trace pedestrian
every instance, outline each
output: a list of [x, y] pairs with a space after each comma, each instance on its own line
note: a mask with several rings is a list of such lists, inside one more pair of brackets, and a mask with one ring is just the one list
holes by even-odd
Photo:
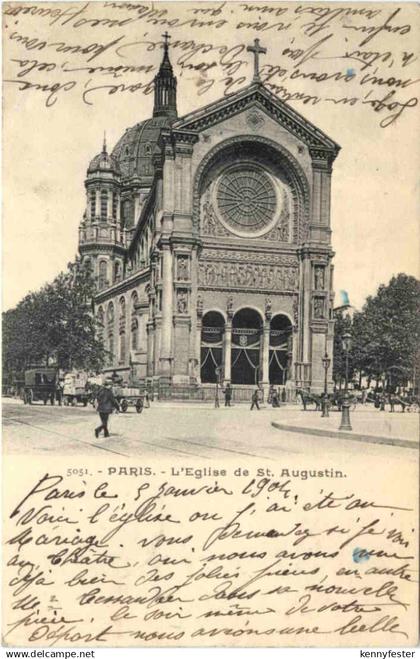
[[56, 392], [56, 399], [60, 407], [61, 405], [62, 407], [63, 393], [64, 387], [62, 381], [59, 381], [57, 385]]
[[102, 424], [95, 429], [95, 437], [98, 438], [101, 431], [103, 430], [105, 438], [109, 437], [108, 422], [109, 417], [115, 408], [119, 412], [119, 405], [112, 391], [112, 381], [105, 381], [104, 386], [101, 386], [96, 396], [97, 404], [97, 410]]
[[224, 392], [225, 400], [225, 407], [229, 407], [231, 406], [231, 402], [232, 396], [233, 391], [231, 386], [230, 383], [228, 383], [225, 388]]
[[256, 410], [260, 410], [259, 403], [259, 401], [260, 393], [258, 388], [256, 388], [253, 393], [252, 396], [251, 408], [249, 409], [253, 410], [255, 406], [258, 409]]
[[148, 390], [146, 388], [144, 395], [144, 407], [146, 408], [150, 408], [150, 402]]
[[272, 395], [271, 398], [272, 407], [275, 408], [276, 408], [280, 407], [280, 403], [278, 391], [273, 389]]

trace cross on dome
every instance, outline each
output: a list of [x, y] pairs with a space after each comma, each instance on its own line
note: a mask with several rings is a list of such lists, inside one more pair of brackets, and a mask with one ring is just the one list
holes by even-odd
[[252, 52], [254, 55], [254, 69], [253, 82], [260, 82], [259, 71], [259, 54], [267, 54], [267, 48], [260, 46], [260, 42], [258, 38], [255, 38], [254, 45], [247, 46], [247, 52]]

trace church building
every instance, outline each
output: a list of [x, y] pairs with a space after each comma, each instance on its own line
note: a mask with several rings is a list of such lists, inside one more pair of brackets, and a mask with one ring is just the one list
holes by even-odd
[[154, 116], [127, 129], [110, 154], [105, 143], [101, 152], [90, 162], [85, 183], [87, 200], [79, 237], [79, 250], [83, 261], [89, 260], [98, 283], [94, 309], [109, 359], [105, 371], [118, 373], [125, 379], [168, 389], [214, 389], [215, 379], [238, 390], [261, 386], [309, 387], [314, 392], [323, 391], [325, 374], [322, 359], [326, 352], [332, 358], [333, 332], [333, 275], [330, 218], [331, 166], [341, 147], [265, 87], [259, 76], [259, 56], [266, 51], [257, 41], [247, 49], [254, 55], [254, 77], [248, 87], [179, 118], [177, 108], [177, 81], [170, 61], [167, 35], [163, 44], [163, 59], [154, 81]]

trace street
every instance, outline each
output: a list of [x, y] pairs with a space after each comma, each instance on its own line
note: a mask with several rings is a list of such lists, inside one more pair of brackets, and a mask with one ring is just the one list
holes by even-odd
[[[101, 455], [150, 458], [158, 456], [166, 457], [200, 459], [209, 464], [217, 460], [255, 460], [282, 461], [289, 456], [312, 458], [323, 456], [326, 462], [332, 457], [364, 461], [369, 455], [376, 459], [417, 461], [419, 414], [379, 412], [371, 406], [366, 409], [360, 407], [350, 413], [354, 432], [366, 433], [366, 442], [352, 441], [351, 433], [339, 438], [317, 436], [297, 431], [283, 431], [271, 426], [276, 422], [298, 427], [337, 430], [340, 423], [340, 414], [333, 411], [328, 419], [322, 419], [319, 412], [303, 412], [299, 406], [288, 406], [277, 409], [269, 408], [251, 411], [247, 405], [216, 409], [209, 405], [188, 403], [156, 402], [139, 415], [131, 407], [126, 414], [114, 414], [110, 419], [111, 437], [95, 439], [93, 430], [98, 423], [98, 416], [92, 407], [63, 407], [38, 404], [28, 406], [14, 399], [3, 399], [3, 450], [5, 454], [38, 455]], [[371, 443], [368, 438], [372, 435], [410, 440], [410, 446], [403, 448], [386, 444]]]

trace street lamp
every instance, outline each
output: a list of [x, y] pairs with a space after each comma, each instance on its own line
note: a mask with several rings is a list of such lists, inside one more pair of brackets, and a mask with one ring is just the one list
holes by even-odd
[[327, 349], [323, 358], [322, 357], [322, 362], [324, 369], [325, 373], [324, 384], [324, 396], [322, 413], [322, 417], [329, 417], [329, 412], [328, 389], [328, 371], [330, 366], [331, 360], [328, 355]]
[[215, 368], [216, 378], [215, 399], [215, 408], [219, 408], [220, 407], [219, 396], [219, 385], [221, 377], [222, 370], [221, 366]]
[[351, 336], [349, 333], [345, 333], [342, 338], [342, 344], [343, 350], [345, 354], [345, 390], [344, 397], [342, 403], [342, 414], [341, 423], [339, 429], [342, 430], [351, 431], [352, 427], [350, 421], [350, 398], [348, 388], [348, 372], [349, 356], [349, 352], [351, 348]]

